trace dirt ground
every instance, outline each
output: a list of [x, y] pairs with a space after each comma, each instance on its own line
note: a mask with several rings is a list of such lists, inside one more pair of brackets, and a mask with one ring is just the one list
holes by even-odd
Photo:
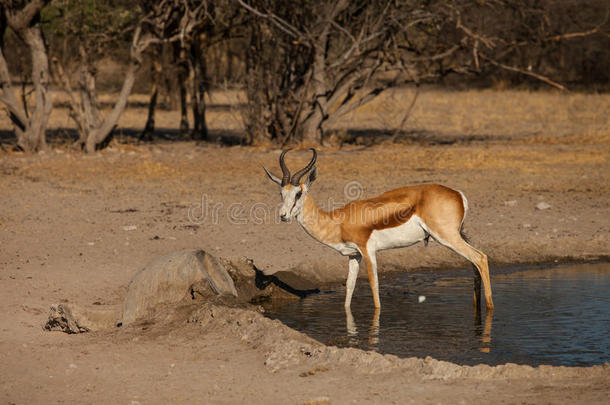
[[[5, 148], [0, 157], [0, 304], [4, 309], [0, 318], [0, 404], [58, 403], [263, 403], [267, 404], [422, 403], [471, 403], [478, 400], [499, 403], [604, 403], [610, 395], [610, 364], [588, 368], [499, 366], [461, 367], [428, 359], [401, 359], [348, 349], [327, 348], [252, 311], [209, 305], [185, 308], [127, 328], [77, 335], [42, 331], [51, 303], [74, 303], [94, 309], [120, 306], [132, 274], [156, 257], [183, 249], [202, 248], [219, 257], [248, 257], [267, 272], [293, 269], [318, 282], [343, 282], [347, 272], [347, 259], [311, 239], [296, 223], [288, 224], [278, 222], [279, 189], [265, 177], [260, 164], [277, 173], [278, 150], [182, 141], [137, 145], [128, 137], [119, 135], [109, 148], [90, 156], [71, 149], [68, 143], [52, 139], [49, 151], [28, 156]], [[422, 93], [405, 132], [394, 143], [378, 141], [401, 120], [399, 106], [407, 104], [410, 94], [391, 94], [341, 122], [339, 135], [356, 141], [339, 147], [335, 139], [318, 151], [319, 177], [310, 192], [326, 209], [356, 196], [369, 197], [392, 188], [424, 182], [438, 182], [465, 192], [471, 208], [464, 227], [473, 244], [488, 254], [492, 270], [506, 264], [606, 260], [610, 257], [610, 96], [523, 92], [429, 92]], [[380, 272], [467, 267], [466, 261], [432, 242], [426, 249], [423, 245], [379, 254]], [[211, 133], [241, 129], [235, 112], [210, 109]], [[122, 120], [122, 128], [143, 128], [144, 109], [132, 108]], [[177, 112], [163, 111], [157, 121], [162, 127], [178, 126]], [[310, 155], [296, 151], [286, 158], [290, 168], [305, 164]], [[58, 111], [51, 122], [58, 127], [69, 125], [64, 111]], [[7, 117], [1, 117], [0, 128], [9, 129]], [[367, 134], [380, 135], [372, 146]]]

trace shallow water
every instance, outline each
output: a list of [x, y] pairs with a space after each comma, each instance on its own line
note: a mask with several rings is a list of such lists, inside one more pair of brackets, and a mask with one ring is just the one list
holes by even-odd
[[473, 280], [472, 271], [406, 273], [381, 280], [380, 287], [382, 309], [377, 323], [367, 280], [359, 279], [352, 303], [353, 324], [346, 316], [343, 306], [345, 291], [343, 287], [313, 295], [295, 302], [265, 305], [266, 315], [299, 330], [324, 343], [344, 347], [354, 347], [407, 357], [432, 357], [461, 364], [498, 364], [511, 363], [535, 365], [545, 364], [573, 366], [588, 366], [610, 362], [610, 263], [597, 263], [553, 267], [549, 269], [507, 270], [493, 271], [492, 282], [495, 311], [487, 312], [484, 306], [480, 312], [473, 311], [472, 296]]

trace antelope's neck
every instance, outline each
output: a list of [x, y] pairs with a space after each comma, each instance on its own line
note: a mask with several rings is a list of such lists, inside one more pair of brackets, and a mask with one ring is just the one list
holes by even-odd
[[332, 246], [342, 242], [341, 233], [340, 222], [333, 219], [329, 213], [321, 209], [312, 198], [307, 193], [304, 197], [302, 212], [297, 217], [298, 221], [308, 234], [322, 243]]

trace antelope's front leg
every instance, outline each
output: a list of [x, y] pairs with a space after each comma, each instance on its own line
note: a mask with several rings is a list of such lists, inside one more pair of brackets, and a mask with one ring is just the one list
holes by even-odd
[[345, 310], [346, 314], [346, 324], [347, 336], [350, 337], [356, 337], [358, 334], [357, 327], [352, 313], [350, 308], [346, 306]]
[[360, 260], [361, 262], [361, 257], [358, 253], [358, 255], [353, 255], [349, 257], [349, 265], [348, 276], [346, 284], [346, 290], [345, 305], [346, 311], [349, 310], [354, 289], [355, 289], [356, 282], [359, 270]]

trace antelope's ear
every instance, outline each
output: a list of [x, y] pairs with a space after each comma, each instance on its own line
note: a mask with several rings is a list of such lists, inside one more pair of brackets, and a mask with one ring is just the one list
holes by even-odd
[[309, 173], [307, 176], [305, 183], [308, 188], [312, 182], [313, 183], [316, 180], [318, 172], [317, 171], [317, 166], [314, 166], [312, 170], [311, 169]]
[[280, 179], [272, 174], [263, 166], [263, 168], [265, 172], [271, 181], [272, 181], [281, 186], [281, 179]]

